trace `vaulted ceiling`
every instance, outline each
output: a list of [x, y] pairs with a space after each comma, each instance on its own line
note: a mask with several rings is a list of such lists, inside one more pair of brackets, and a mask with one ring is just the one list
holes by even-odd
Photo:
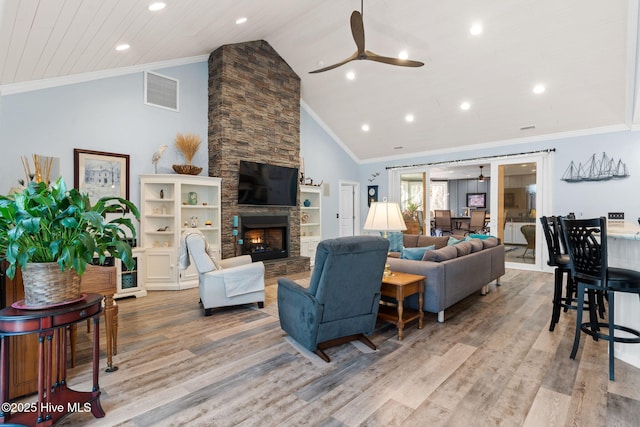
[[[268, 41], [302, 79], [302, 98], [312, 115], [361, 163], [392, 157], [403, 157], [547, 138], [632, 128], [639, 120], [636, 111], [638, 0], [449, 0], [364, 0], [365, 48], [381, 55], [396, 57], [404, 49], [410, 58], [424, 62], [425, 67], [409, 68], [358, 60], [322, 74], [308, 74], [312, 70], [335, 63], [353, 54], [356, 49], [348, 22], [352, 10], [361, 10], [361, 0], [165, 0], [166, 8], [154, 13], [147, 9], [152, 0], [0, 0], [0, 93], [8, 94], [26, 90], [35, 83], [62, 81], [73, 76], [178, 60], [185, 62], [203, 57], [222, 45], [262, 39]], [[469, 29], [480, 22], [482, 33], [473, 36]], [[126, 42], [130, 49], [116, 52], [115, 47]], [[532, 93], [535, 85], [544, 85], [544, 93]], [[248, 19], [243, 25], [234, 23], [240, 16]], [[347, 78], [348, 71], [355, 74], [353, 81]], [[468, 102], [468, 110], [461, 109], [462, 102]]]

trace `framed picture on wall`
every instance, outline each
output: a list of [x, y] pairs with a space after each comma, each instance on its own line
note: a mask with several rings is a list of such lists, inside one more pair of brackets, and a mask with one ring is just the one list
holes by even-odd
[[96, 151], [78, 149], [74, 149], [74, 186], [82, 193], [87, 193], [93, 205], [102, 197], [118, 197], [129, 200], [129, 155]]

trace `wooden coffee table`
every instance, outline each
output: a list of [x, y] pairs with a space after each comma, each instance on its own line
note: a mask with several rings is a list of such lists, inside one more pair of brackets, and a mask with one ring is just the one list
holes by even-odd
[[[423, 313], [422, 309], [424, 297], [424, 284], [425, 276], [397, 272], [393, 272], [390, 276], [383, 277], [382, 281], [381, 292], [383, 296], [391, 297], [397, 299], [397, 307], [381, 304], [378, 313], [378, 317], [384, 320], [396, 324], [398, 331], [398, 340], [402, 340], [404, 327], [406, 323], [418, 319], [418, 329], [422, 329], [423, 325]], [[403, 305], [405, 297], [418, 293], [419, 299], [418, 310], [405, 309]]]

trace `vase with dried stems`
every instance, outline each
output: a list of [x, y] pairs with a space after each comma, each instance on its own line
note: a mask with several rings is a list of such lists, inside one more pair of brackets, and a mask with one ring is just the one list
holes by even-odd
[[186, 163], [185, 165], [173, 165], [173, 170], [180, 174], [198, 175], [202, 170], [203, 168], [192, 165], [191, 162], [197, 151], [201, 143], [201, 140], [199, 136], [191, 133], [182, 134], [178, 133], [176, 136], [175, 143], [176, 148], [181, 152], [185, 159]]
[[20, 156], [26, 177], [26, 186], [29, 182], [34, 181], [37, 183], [41, 182], [50, 183], [50, 177], [53, 161], [53, 157], [44, 156], [36, 154], [33, 154], [34, 172], [31, 171], [29, 159], [25, 156]]

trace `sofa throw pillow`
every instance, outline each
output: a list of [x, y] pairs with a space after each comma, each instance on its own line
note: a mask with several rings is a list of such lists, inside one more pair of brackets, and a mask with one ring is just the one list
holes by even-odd
[[419, 235], [415, 234], [403, 233], [403, 241], [404, 247], [406, 247], [429, 246], [427, 245], [419, 245], [418, 243]]
[[482, 240], [483, 246], [485, 248], [491, 248], [499, 245], [499, 242], [498, 238], [494, 237], [492, 237]]
[[423, 261], [427, 261], [440, 262], [449, 260], [457, 257], [457, 251], [455, 246], [447, 246], [440, 249], [430, 251], [426, 251], [422, 259]]
[[[435, 249], [439, 249], [447, 246], [449, 236], [435, 236], [419, 235], [417, 239], [417, 243], [413, 246], [420, 247], [435, 245]], [[405, 244], [405, 246], [411, 246]]]
[[434, 250], [436, 245], [431, 245], [431, 246], [411, 248], [403, 248], [402, 253], [400, 259], [418, 260], [422, 260], [425, 252]]
[[465, 243], [469, 243], [471, 245], [472, 249], [472, 253], [478, 252], [482, 250], [483, 250], [483, 245], [482, 240], [478, 239], [472, 239]]
[[[403, 245], [404, 240], [403, 239], [403, 232], [388, 232], [388, 239], [390, 243], [389, 252], [401, 252], [404, 246]], [[381, 232], [381, 236], [385, 237], [384, 236], [384, 232]]]
[[448, 239], [447, 247], [448, 246], [452, 246], [459, 243], [464, 241], [464, 237], [463, 239], [458, 239], [452, 236]]
[[470, 242], [462, 242], [457, 244], [453, 247], [455, 248], [457, 252], [457, 256], [459, 257], [463, 256], [468, 255], [472, 252], [472, 246]]

